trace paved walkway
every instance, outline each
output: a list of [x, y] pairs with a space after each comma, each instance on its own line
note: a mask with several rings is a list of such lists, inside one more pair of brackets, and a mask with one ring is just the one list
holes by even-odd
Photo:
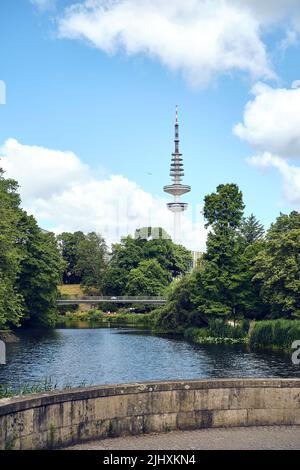
[[106, 439], [73, 446], [67, 449], [86, 450], [192, 450], [243, 449], [289, 449], [300, 450], [300, 426], [271, 426], [265, 427], [204, 429], [192, 431], [174, 431], [169, 433], [159, 434], [149, 434]]

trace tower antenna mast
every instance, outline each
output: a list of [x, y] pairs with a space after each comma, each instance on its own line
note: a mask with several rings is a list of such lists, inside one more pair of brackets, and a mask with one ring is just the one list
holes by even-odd
[[181, 184], [184, 174], [182, 154], [180, 153], [179, 146], [180, 143], [179, 134], [178, 106], [176, 106], [175, 127], [175, 149], [172, 154], [170, 170], [170, 175], [172, 179], [172, 184], [164, 186], [164, 192], [171, 194], [174, 198], [173, 202], [167, 203], [168, 209], [173, 212], [174, 216], [174, 228], [173, 241], [178, 244], [181, 243], [181, 213], [188, 208], [188, 204], [180, 201], [182, 195], [191, 191], [191, 187], [187, 185]]

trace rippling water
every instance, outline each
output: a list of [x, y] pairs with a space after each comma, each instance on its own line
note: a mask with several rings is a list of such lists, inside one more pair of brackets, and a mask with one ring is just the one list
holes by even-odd
[[250, 352], [245, 346], [211, 345], [193, 345], [177, 339], [154, 336], [140, 331], [124, 329], [98, 329], [59, 329], [48, 331], [27, 330], [20, 333], [21, 342], [7, 345], [7, 366], [0, 366], [0, 383], [9, 384], [15, 388], [25, 383], [40, 381], [50, 377], [59, 387], [68, 384], [75, 386], [83, 382], [89, 385], [154, 380], [241, 377], [300, 377], [300, 366], [293, 365], [289, 356], [272, 353]]

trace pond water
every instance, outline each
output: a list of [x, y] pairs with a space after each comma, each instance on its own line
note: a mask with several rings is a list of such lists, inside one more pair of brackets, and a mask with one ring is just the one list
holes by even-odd
[[94, 328], [77, 329], [57, 329], [49, 331], [29, 330], [19, 332], [20, 342], [7, 345], [7, 364], [0, 367], [0, 384], [7, 384], [16, 389], [25, 384], [34, 383], [49, 379], [58, 386], [77, 386], [82, 384], [89, 385], [155, 380], [246, 377], [300, 377], [300, 365], [293, 365], [289, 356], [276, 353], [254, 352], [241, 345], [194, 345], [175, 338], [155, 336], [139, 330], [116, 328]]

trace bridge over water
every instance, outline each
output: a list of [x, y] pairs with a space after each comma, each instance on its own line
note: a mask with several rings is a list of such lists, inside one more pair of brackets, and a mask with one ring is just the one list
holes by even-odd
[[84, 296], [80, 297], [75, 297], [71, 299], [61, 299], [57, 300], [57, 305], [67, 305], [90, 304], [110, 303], [123, 304], [145, 304], [162, 305], [166, 304], [167, 300], [166, 298], [158, 296]]

